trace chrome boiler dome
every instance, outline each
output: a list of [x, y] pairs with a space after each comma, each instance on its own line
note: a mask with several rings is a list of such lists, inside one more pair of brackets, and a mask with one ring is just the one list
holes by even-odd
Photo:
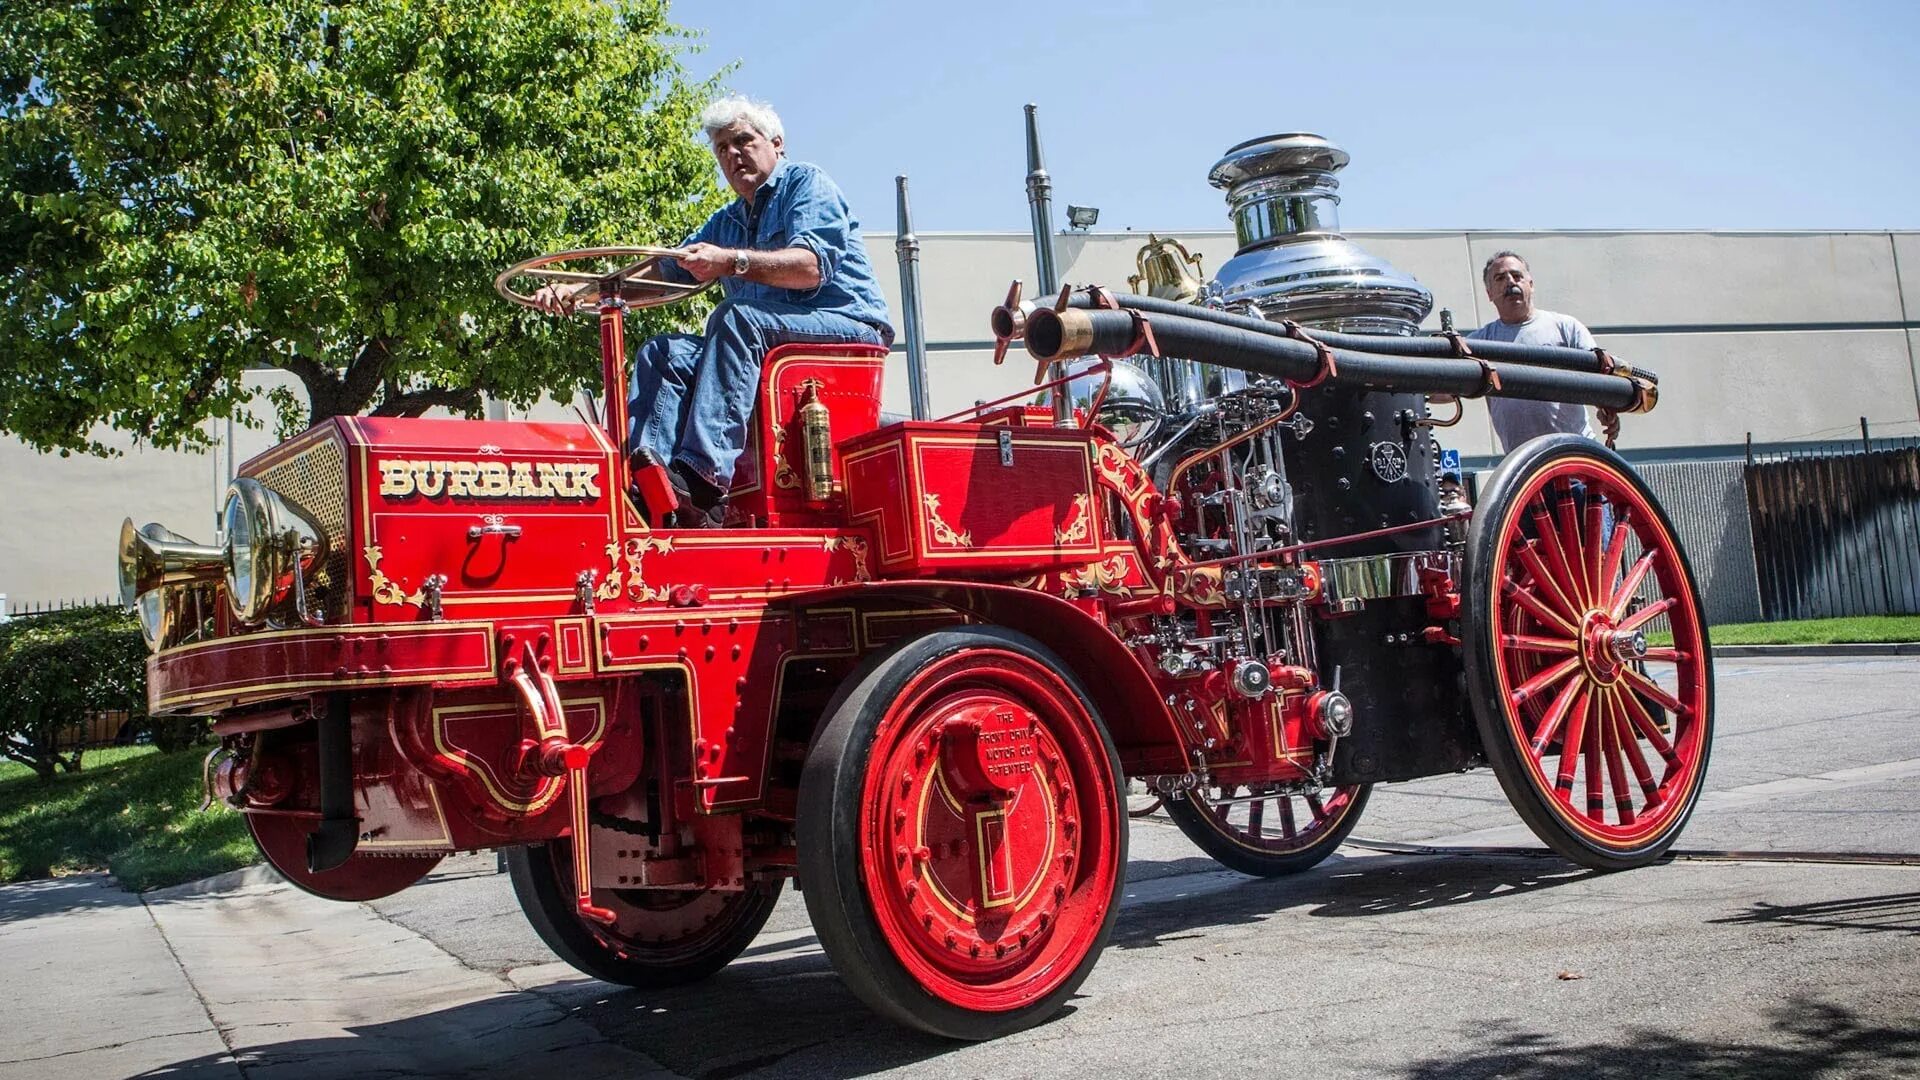
[[[1088, 411], [1105, 383], [1107, 390], [1096, 420], [1110, 431], [1122, 447], [1133, 447], [1155, 435], [1165, 413], [1165, 402], [1160, 386], [1130, 358], [1112, 360], [1110, 385], [1105, 373], [1093, 372], [1103, 362], [1097, 357], [1081, 357], [1068, 362], [1063, 374], [1074, 377], [1065, 385], [1072, 408]], [[1038, 395], [1037, 403], [1051, 403], [1053, 390]]]
[[1351, 160], [1344, 150], [1316, 134], [1292, 133], [1266, 136], [1238, 144], [1212, 167], [1208, 182], [1226, 191], [1230, 215], [1240, 244], [1237, 255], [1221, 267], [1205, 295], [1234, 309], [1249, 305], [1270, 320], [1290, 319], [1312, 326], [1347, 332], [1413, 335], [1432, 308], [1432, 293], [1417, 281], [1339, 234], [1336, 173]]

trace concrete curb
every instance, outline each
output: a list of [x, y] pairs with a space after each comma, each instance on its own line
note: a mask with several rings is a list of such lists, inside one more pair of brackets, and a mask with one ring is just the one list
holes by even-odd
[[1715, 657], [1743, 658], [1764, 657], [1860, 657], [1920, 656], [1920, 643], [1902, 643], [1795, 644], [1789, 645], [1715, 645], [1711, 650]]
[[268, 865], [262, 863], [175, 885], [155, 889], [141, 895], [148, 899], [167, 900], [193, 896], [232, 893], [256, 886], [285, 884], [285, 879]]

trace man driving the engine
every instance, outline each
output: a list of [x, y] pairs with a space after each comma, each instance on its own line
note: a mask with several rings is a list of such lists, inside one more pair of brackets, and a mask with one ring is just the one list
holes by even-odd
[[[672, 523], [685, 528], [719, 525], [753, 408], [762, 360], [770, 348], [792, 342], [891, 345], [894, 334], [856, 220], [838, 186], [817, 166], [787, 160], [782, 123], [770, 106], [735, 95], [711, 104], [700, 119], [725, 181], [738, 198], [714, 213], [659, 269], [659, 277], [682, 282], [719, 281], [725, 297], [708, 318], [704, 335], [664, 333], [647, 340], [636, 349], [630, 383], [631, 422], [627, 446], [636, 472], [664, 464], [680, 505]], [[557, 314], [572, 310], [570, 291], [550, 286], [537, 294], [543, 308]]]

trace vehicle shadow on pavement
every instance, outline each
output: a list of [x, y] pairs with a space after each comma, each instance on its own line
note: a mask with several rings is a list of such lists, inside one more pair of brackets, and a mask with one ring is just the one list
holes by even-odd
[[1508, 1024], [1494, 1025], [1485, 1034], [1486, 1048], [1412, 1063], [1403, 1075], [1413, 1080], [1473, 1080], [1498, 1077], [1513, 1080], [1564, 1080], [1567, 1076], [1593, 1080], [1640, 1080], [1651, 1077], [1800, 1079], [1819, 1076], [1911, 1076], [1920, 1070], [1920, 1025], [1888, 1027], [1864, 1023], [1848, 1009], [1800, 996], [1768, 1011], [1771, 1038], [1763, 1042], [1718, 1042], [1680, 1037], [1665, 1032], [1637, 1031], [1625, 1042], [1572, 1046], [1561, 1044], [1553, 1035], [1521, 1029]]
[[1711, 921], [1718, 924], [1743, 925], [1782, 924], [1817, 928], [1920, 935], [1920, 892], [1907, 892], [1802, 904], [1774, 904], [1763, 901], [1755, 903], [1749, 912]]
[[1176, 903], [1143, 905], [1122, 911], [1109, 944], [1123, 949], [1156, 947], [1170, 934], [1197, 926], [1214, 927], [1259, 922], [1283, 910], [1304, 908], [1307, 916], [1344, 918], [1385, 916], [1503, 898], [1589, 880], [1598, 874], [1552, 858], [1481, 856], [1387, 856], [1358, 859], [1334, 859], [1296, 875], [1273, 879], [1246, 878], [1241, 884]]

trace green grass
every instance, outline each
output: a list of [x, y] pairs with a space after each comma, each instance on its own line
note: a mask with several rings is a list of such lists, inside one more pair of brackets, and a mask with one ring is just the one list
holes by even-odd
[[[1709, 627], [1709, 637], [1713, 645], [1763, 645], [1920, 642], [1920, 616], [1861, 616], [1829, 619], [1716, 625]], [[1671, 645], [1671, 634], [1661, 631], [1648, 634], [1649, 643], [1657, 645]]]
[[201, 797], [201, 766], [206, 747], [162, 755], [149, 746], [87, 752], [82, 773], [57, 775], [51, 783], [42, 783], [27, 768], [10, 763], [0, 766], [0, 883], [107, 869], [126, 887], [140, 891], [192, 880], [259, 861], [241, 816], [217, 802], [204, 813], [197, 810]]
[[1731, 624], [1710, 627], [1709, 638], [1716, 645], [1920, 642], [1920, 616], [1862, 616], [1856, 617], [1765, 623]]

